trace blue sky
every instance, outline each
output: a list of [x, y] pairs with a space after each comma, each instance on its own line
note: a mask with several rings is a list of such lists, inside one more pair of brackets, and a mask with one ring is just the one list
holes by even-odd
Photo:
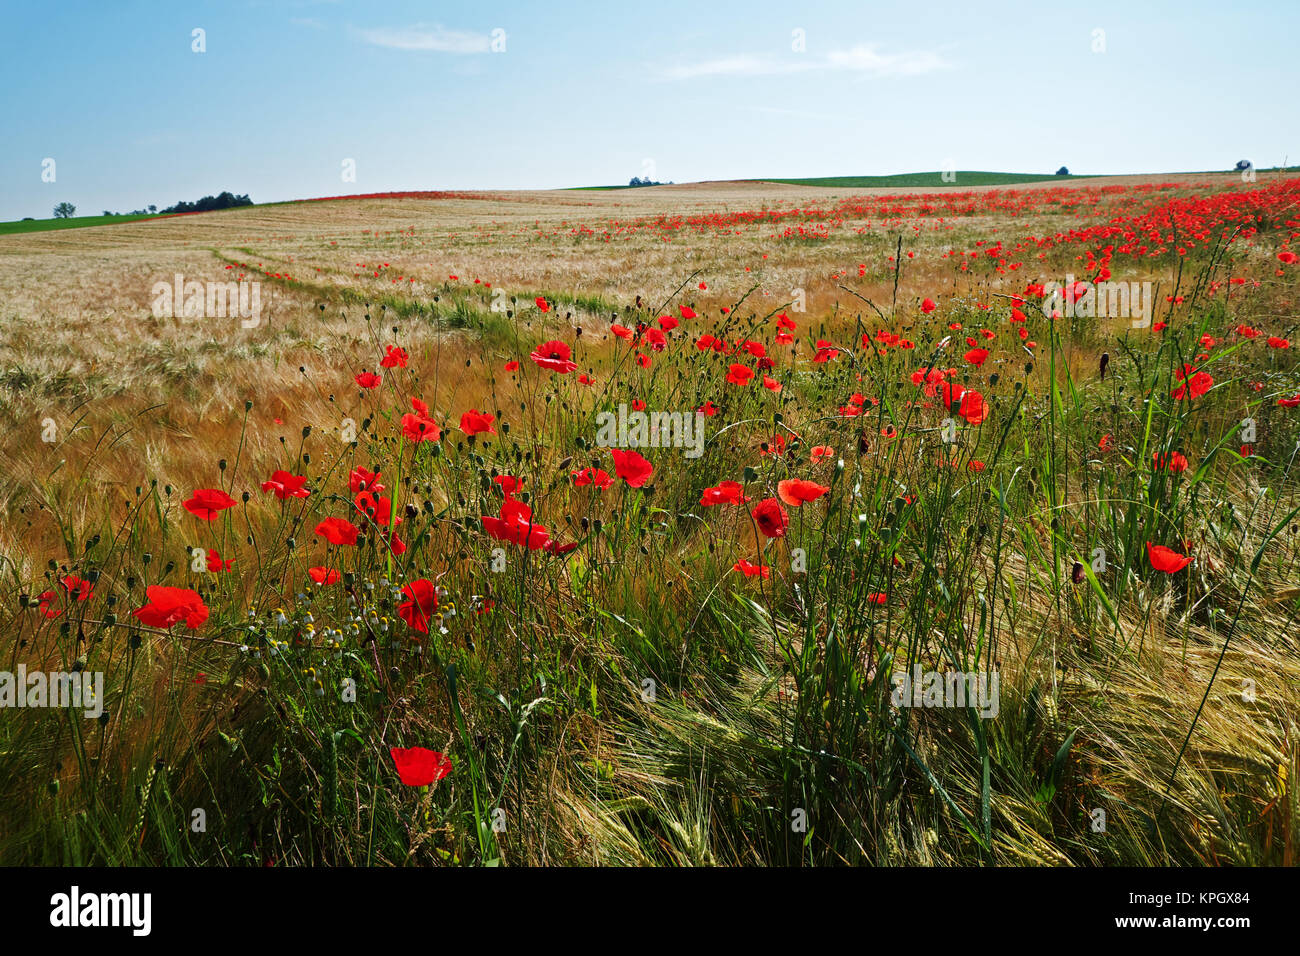
[[[1247, 8], [1218, 2], [1053, 4], [1049, 2], [868, 4], [849, 0], [618, 3], [604, 2], [461, 3], [282, 0], [7, 3], [0, 29], [0, 219], [47, 216], [58, 201], [74, 202], [80, 215], [166, 204], [228, 189], [260, 201], [406, 189], [539, 188], [618, 183], [649, 172], [662, 181], [893, 173], [948, 168], [1036, 172], [1133, 173], [1227, 168], [1243, 157], [1262, 167], [1300, 160], [1293, 41], [1300, 32], [1300, 4]], [[55, 159], [55, 182], [42, 182], [42, 161]], [[206, 52], [192, 51], [194, 28], [205, 30]], [[345, 159], [355, 160], [356, 182], [341, 179]], [[492, 50], [493, 30], [504, 31], [504, 50]]]

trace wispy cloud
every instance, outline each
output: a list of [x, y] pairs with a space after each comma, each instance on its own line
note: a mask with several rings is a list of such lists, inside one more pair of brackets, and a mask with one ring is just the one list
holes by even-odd
[[846, 120], [846, 115], [836, 115], [795, 109], [761, 106], [748, 107], [753, 112], [772, 115], [793, 116], [801, 118], [824, 120], [839, 122]]
[[326, 28], [324, 23], [317, 19], [313, 18], [291, 18], [290, 22], [295, 25], [319, 30], [323, 30]]
[[750, 54], [741, 54], [673, 66], [662, 72], [667, 79], [679, 80], [717, 76], [772, 76], [819, 72], [847, 72], [870, 76], [914, 76], [951, 68], [951, 64], [935, 51], [917, 51], [882, 54], [874, 45], [859, 44], [848, 49], [817, 56], [809, 54], [787, 54], [780, 57], [762, 57]]
[[477, 54], [490, 52], [490, 34], [449, 29], [439, 25], [416, 24], [411, 26], [398, 28], [378, 28], [361, 30], [360, 34], [366, 42], [383, 47], [412, 51], [426, 51], [455, 54]]

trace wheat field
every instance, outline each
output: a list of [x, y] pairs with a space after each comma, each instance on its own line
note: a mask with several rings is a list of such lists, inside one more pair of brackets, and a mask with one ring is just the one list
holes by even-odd
[[[863, 190], [736, 182], [614, 190], [408, 194], [279, 204], [0, 238], [0, 627], [9, 668], [104, 675], [99, 709], [15, 707], [0, 722], [0, 863], [223, 865], [1292, 865], [1300, 746], [1300, 532], [1297, 232], [1300, 177], [1267, 173], [1117, 177], [1005, 187]], [[622, 407], [703, 422], [700, 448], [603, 440], [597, 419]], [[158, 286], [257, 283], [259, 315], [160, 315]], [[908, 673], [997, 675], [994, 706], [900, 698], [895, 677]], [[1050, 287], [1149, 282], [1146, 317], [1084, 314]]]

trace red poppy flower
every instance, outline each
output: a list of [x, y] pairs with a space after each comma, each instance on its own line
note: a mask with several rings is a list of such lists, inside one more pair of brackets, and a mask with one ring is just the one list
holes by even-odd
[[1189, 365], [1185, 366], [1174, 374], [1177, 379], [1186, 383], [1172, 391], [1171, 395], [1177, 400], [1181, 400], [1185, 397], [1198, 398], [1208, 392], [1214, 383], [1214, 378], [1204, 371], [1194, 371], [1193, 367]]
[[616, 475], [626, 481], [629, 486], [635, 488], [640, 488], [649, 480], [653, 473], [653, 466], [649, 461], [635, 451], [617, 449], [611, 449], [611, 455], [614, 461]]
[[1277, 403], [1280, 406], [1291, 408], [1300, 407], [1300, 392], [1295, 397], [1279, 399]]
[[448, 775], [453, 767], [449, 758], [441, 753], [421, 747], [407, 748], [390, 748], [390, 753], [401, 782], [407, 786], [427, 786]]
[[978, 367], [983, 365], [989, 354], [988, 349], [979, 348], [975, 348], [965, 353], [964, 357], [967, 362]]
[[332, 569], [321, 566], [308, 568], [308, 572], [313, 581], [319, 585], [331, 585], [337, 583], [341, 578], [340, 572], [336, 569]]
[[1272, 336], [1268, 338], [1267, 343], [1269, 347], [1277, 349], [1288, 349], [1290, 344], [1288, 339]]
[[1294, 264], [1297, 260], [1297, 255], [1293, 252], [1287, 250], [1277, 254], [1277, 259], [1285, 264]]
[[545, 313], [549, 311], [550, 307], [545, 298], [541, 297], [535, 298], [535, 303], [537, 307], [541, 312]]
[[839, 353], [838, 349], [829, 341], [819, 339], [816, 344], [817, 351], [812, 360], [817, 363], [825, 363], [837, 357]]
[[743, 487], [740, 483], [733, 481], [722, 481], [717, 486], [704, 489], [700, 502], [701, 506], [711, 506], [725, 504], [739, 505], [752, 499], [743, 495]]
[[377, 525], [386, 527], [390, 524], [392, 503], [390, 498], [367, 491], [358, 493], [355, 497], [354, 504], [358, 511], [364, 516], [374, 521]]
[[670, 331], [678, 327], [679, 323], [677, 319], [670, 316], [661, 316], [658, 320], [659, 326], [665, 331]]
[[401, 368], [408, 368], [409, 356], [405, 349], [392, 345], [388, 345], [384, 356], [380, 363], [381, 367], [388, 368], [400, 367]]
[[432, 614], [438, 608], [437, 590], [435, 585], [427, 579], [418, 579], [402, 587], [402, 592], [408, 599], [398, 607], [398, 614], [410, 628], [427, 635]]
[[566, 374], [574, 370], [579, 366], [571, 360], [571, 351], [568, 345], [561, 341], [553, 340], [544, 343], [531, 353], [530, 357], [539, 367], [562, 374]]
[[156, 585], [146, 587], [147, 604], [131, 613], [145, 625], [165, 629], [183, 621], [189, 629], [196, 629], [209, 618], [209, 610], [198, 593], [190, 589]]
[[944, 381], [941, 387], [943, 400], [948, 409], [955, 412], [971, 425], [979, 425], [987, 418], [989, 407], [980, 392]]
[[519, 366], [519, 362], [516, 360], [512, 360], [505, 363], [504, 367], [504, 371], [511, 372], [518, 370]]
[[785, 536], [789, 523], [789, 516], [777, 498], [767, 498], [758, 504], [751, 512], [760, 532], [767, 537], [772, 538]]
[[224, 492], [218, 489], [198, 489], [193, 494], [191, 498], [183, 503], [183, 507], [192, 514], [203, 520], [213, 521], [221, 511], [233, 507], [237, 501]]
[[495, 420], [493, 415], [479, 412], [474, 408], [460, 416], [460, 429], [468, 435], [483, 433], [498, 434], [492, 424]]
[[1183, 569], [1192, 562], [1193, 558], [1179, 553], [1167, 547], [1152, 544], [1148, 541], [1146, 545], [1150, 563], [1154, 569], [1168, 574], [1172, 574]]
[[762, 378], [763, 387], [774, 392], [780, 392], [783, 386], [780, 382], [764, 374]]
[[482, 516], [481, 520], [485, 531], [493, 538], [524, 546], [531, 550], [543, 549], [548, 543], [549, 533], [543, 525], [533, 522], [531, 510], [527, 505], [513, 499], [507, 499], [502, 505], [499, 516]]
[[354, 546], [360, 534], [360, 529], [347, 520], [336, 517], [329, 517], [320, 522], [315, 529], [315, 534], [324, 537], [332, 544], [339, 546], [347, 545]]
[[935, 310], [936, 304], [933, 300], [927, 297], [923, 301], [920, 308], [923, 313], [928, 314]]
[[207, 549], [206, 560], [208, 572], [218, 573], [231, 570], [236, 559], [223, 560], [219, 552], [214, 549]]
[[879, 592], [875, 592], [867, 595], [866, 600], [869, 603], [880, 605], [887, 603], [887, 594]]
[[783, 502], [792, 507], [800, 507], [804, 502], [813, 501], [820, 497], [830, 490], [828, 486], [821, 485], [815, 482], [803, 479], [788, 479], [778, 482], [778, 495]]
[[378, 386], [382, 380], [382, 376], [373, 372], [364, 372], [354, 376], [355, 382], [361, 387], [365, 389], [372, 389]]
[[1182, 472], [1188, 469], [1189, 463], [1185, 456], [1179, 452], [1175, 451], [1167, 456], [1157, 453], [1153, 456], [1155, 470], [1168, 470], [1172, 472]]
[[633, 336], [633, 330], [619, 324], [615, 324], [611, 326], [611, 331], [617, 336], [626, 339], [631, 339]]
[[418, 444], [427, 441], [440, 441], [441, 434], [439, 426], [424, 414], [416, 413], [405, 413], [401, 420], [403, 432], [407, 439]]
[[284, 500], [290, 497], [297, 498], [309, 497], [310, 491], [304, 488], [306, 477], [294, 475], [284, 470], [275, 470], [268, 480], [262, 483], [261, 488], [264, 492], [273, 491], [278, 499]]
[[770, 567], [763, 565], [756, 565], [746, 560], [742, 559], [733, 566], [733, 570], [740, 571], [747, 577], [752, 577], [759, 576], [767, 580], [770, 576]]
[[834, 450], [828, 446], [815, 446], [811, 449], [810, 456], [810, 461], [815, 464], [833, 458], [835, 454]]
[[378, 481], [381, 472], [371, 472], [362, 467], [358, 466], [353, 468], [349, 476], [349, 488], [353, 494], [365, 491], [380, 492], [386, 489]]
[[39, 612], [48, 619], [52, 619], [56, 618], [62, 614], [63, 611], [53, 606], [58, 599], [58, 594], [52, 590], [43, 591], [38, 597], [39, 603]]
[[729, 365], [729, 370], [726, 380], [729, 384], [743, 385], [747, 385], [753, 378], [755, 374], [753, 370], [741, 364], [734, 363]]
[[510, 498], [515, 493], [521, 489], [523, 484], [523, 480], [514, 476], [508, 475], [497, 475], [491, 480], [501, 488], [506, 498]]
[[581, 487], [594, 486], [599, 489], [607, 489], [612, 486], [615, 479], [602, 469], [590, 467], [571, 473], [574, 486]]
[[682, 319], [687, 320], [697, 318], [697, 313], [690, 307], [685, 305], [679, 306]]
[[70, 574], [61, 579], [61, 584], [68, 593], [70, 598], [74, 597], [79, 602], [89, 601], [94, 595], [93, 587], [91, 582]]
[[383, 545], [391, 549], [391, 553], [395, 556], [399, 556], [403, 554], [407, 551], [407, 547], [397, 534], [395, 528], [388, 533], [386, 537], [381, 536], [380, 540]]

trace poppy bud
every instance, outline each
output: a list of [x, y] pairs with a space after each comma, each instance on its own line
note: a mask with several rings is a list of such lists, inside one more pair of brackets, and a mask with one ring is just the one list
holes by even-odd
[[1073, 566], [1072, 575], [1072, 579], [1075, 584], [1079, 584], [1083, 582], [1085, 578], [1085, 573], [1083, 565], [1076, 561]]

